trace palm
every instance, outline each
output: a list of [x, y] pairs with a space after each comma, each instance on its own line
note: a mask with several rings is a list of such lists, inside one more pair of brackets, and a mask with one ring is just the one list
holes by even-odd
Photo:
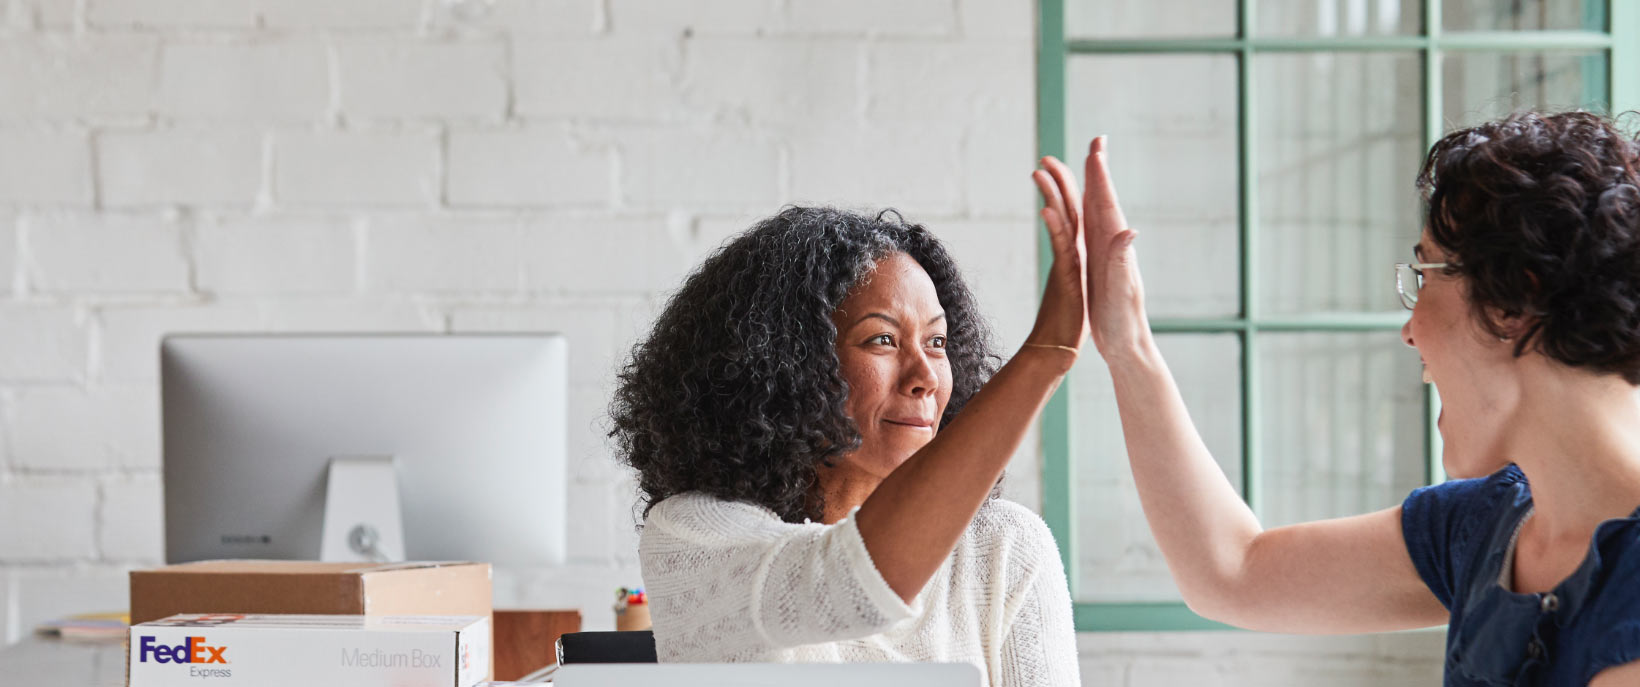
[[1141, 345], [1148, 335], [1148, 324], [1143, 305], [1143, 289], [1132, 244], [1137, 233], [1126, 224], [1105, 160], [1104, 137], [1092, 141], [1085, 166], [1086, 190], [1082, 199], [1083, 240], [1086, 257], [1087, 305], [1092, 337], [1097, 348], [1106, 358], [1126, 353]]
[[1081, 194], [1069, 168], [1054, 157], [1045, 157], [1042, 161], [1043, 168], [1032, 174], [1045, 203], [1042, 214], [1047, 229], [1054, 258], [1049, 270], [1041, 305], [1030, 339], [1035, 344], [1079, 348], [1090, 332], [1087, 320], [1086, 281], [1087, 277], [1085, 243], [1080, 236], [1083, 224], [1080, 209]]

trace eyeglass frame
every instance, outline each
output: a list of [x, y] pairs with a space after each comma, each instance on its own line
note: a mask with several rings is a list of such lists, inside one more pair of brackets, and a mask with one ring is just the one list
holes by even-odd
[[[1453, 266], [1453, 263], [1443, 262], [1436, 263], [1394, 263], [1396, 290], [1403, 306], [1409, 310], [1414, 309], [1423, 285], [1423, 270], [1443, 269]], [[1403, 270], [1411, 272], [1417, 281], [1415, 289], [1409, 294], [1404, 285], [1403, 278]]]

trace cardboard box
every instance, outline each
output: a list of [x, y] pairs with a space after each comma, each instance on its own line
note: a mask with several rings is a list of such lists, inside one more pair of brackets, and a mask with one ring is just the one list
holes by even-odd
[[130, 627], [128, 678], [129, 687], [189, 687], [203, 683], [247, 687], [468, 687], [487, 679], [491, 651], [490, 622], [487, 616], [410, 616], [194, 614], [174, 616]]
[[136, 624], [182, 614], [458, 615], [490, 617], [492, 608], [491, 570], [489, 564], [460, 562], [450, 563], [415, 562], [386, 564], [291, 561], [221, 560], [180, 564], [130, 572], [130, 621]]

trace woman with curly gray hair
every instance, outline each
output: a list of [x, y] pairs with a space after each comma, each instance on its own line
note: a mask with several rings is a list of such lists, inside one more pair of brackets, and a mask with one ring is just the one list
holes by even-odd
[[1076, 359], [1086, 334], [1080, 239], [1065, 199], [1078, 195], [1068, 169], [1057, 164], [1036, 178], [1047, 199], [1055, 257], [1035, 326], [1023, 348], [1000, 367], [984, 321], [954, 261], [933, 234], [889, 211], [871, 216], [822, 207], [789, 207], [728, 242], [687, 278], [623, 368], [611, 414], [622, 457], [637, 471], [645, 515], [640, 554], [661, 661], [857, 662], [932, 661], [973, 663], [996, 685], [1073, 685], [1079, 683], [1070, 601], [1058, 549], [1041, 519], [1026, 508], [994, 497], [994, 487], [1043, 406]]

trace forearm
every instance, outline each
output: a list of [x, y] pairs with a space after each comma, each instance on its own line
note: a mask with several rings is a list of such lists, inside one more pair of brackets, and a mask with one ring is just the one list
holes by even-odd
[[855, 518], [868, 552], [885, 581], [907, 602], [915, 597], [942, 563], [989, 494], [1074, 358], [1069, 351], [1027, 347], [1001, 368], [985, 386], [971, 398], [957, 418], [939, 432], [935, 438], [889, 475], [863, 504]]
[[1199, 611], [1212, 612], [1236, 595], [1236, 585], [1244, 575], [1250, 546], [1262, 527], [1212, 457], [1190, 419], [1177, 386], [1153, 342], [1147, 339], [1130, 354], [1108, 358], [1132, 472], [1149, 525], [1188, 604]]

